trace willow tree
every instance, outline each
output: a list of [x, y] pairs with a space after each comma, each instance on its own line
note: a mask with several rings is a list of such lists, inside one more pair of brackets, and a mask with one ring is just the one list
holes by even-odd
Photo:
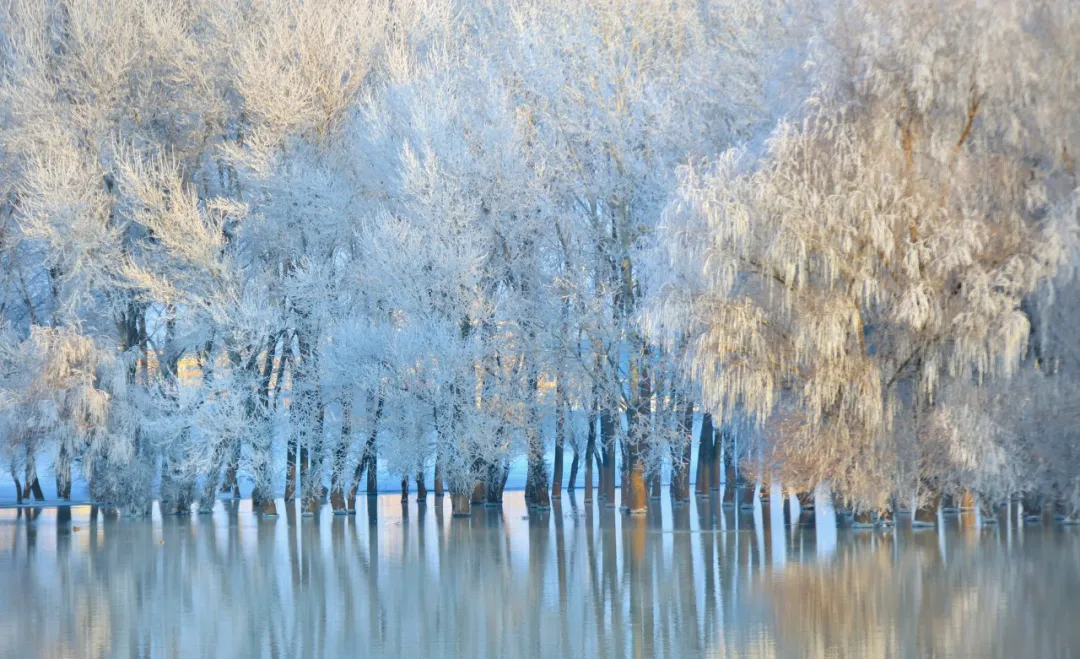
[[786, 424], [768, 448], [773, 465], [834, 486], [861, 506], [885, 506], [888, 494], [902, 487], [936, 491], [950, 464], [926, 460], [920, 421], [939, 402], [935, 394], [950, 382], [983, 381], [1012, 373], [1024, 355], [1031, 325], [1020, 304], [1055, 269], [1061, 254], [1062, 211], [1076, 191], [1070, 153], [1076, 153], [1079, 125], [1070, 106], [1080, 88], [1070, 71], [1077, 57], [1076, 14], [1059, 2], [955, 3], [948, 8], [927, 2], [840, 2], [815, 57], [817, 90], [800, 121], [780, 123], [760, 156], [734, 152], [680, 169], [679, 195], [667, 210], [664, 232], [668, 259], [686, 278], [659, 289], [646, 324], [667, 337], [691, 336], [686, 367], [701, 387], [706, 405], [720, 416], [741, 409], [761, 422], [782, 411]]

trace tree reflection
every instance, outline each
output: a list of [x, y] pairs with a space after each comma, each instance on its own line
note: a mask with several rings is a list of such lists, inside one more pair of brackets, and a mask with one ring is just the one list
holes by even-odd
[[158, 517], [152, 522], [100, 517], [84, 508], [28, 517], [12, 511], [0, 520], [0, 586], [9, 596], [0, 601], [0, 656], [38, 657], [221, 656], [250, 657], [399, 656], [668, 657], [717, 656], [805, 657], [880, 656], [1065, 656], [1080, 644], [1071, 598], [1080, 584], [1080, 534], [1058, 529], [1027, 529], [1010, 544], [1010, 527], [974, 531], [961, 519], [942, 536], [935, 532], [843, 532], [827, 539], [830, 552], [818, 556], [812, 529], [793, 529], [769, 512], [724, 511], [716, 496], [630, 518], [608, 507], [555, 505], [545, 516], [530, 515], [511, 493], [504, 509], [475, 508], [472, 517], [453, 519], [436, 509], [402, 516], [399, 502], [384, 505], [372, 498], [367, 516], [259, 519], [227, 503], [208, 517]]

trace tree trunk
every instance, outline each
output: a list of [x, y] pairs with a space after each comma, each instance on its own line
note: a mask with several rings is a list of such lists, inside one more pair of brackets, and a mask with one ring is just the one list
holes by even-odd
[[712, 418], [711, 414], [705, 413], [702, 420], [702, 424], [699, 436], [699, 443], [698, 460], [699, 464], [698, 473], [698, 481], [696, 485], [696, 493], [703, 496], [707, 496], [711, 488], [711, 480], [713, 473], [713, 465], [715, 448]]
[[1045, 497], [1038, 493], [1028, 493], [1023, 496], [1022, 503], [1024, 520], [1029, 523], [1039, 523], [1044, 521], [1044, 502]]
[[929, 494], [924, 503], [915, 510], [912, 521], [913, 526], [937, 526], [938, 518], [938, 512], [942, 497], [941, 493], [935, 488], [931, 488]]
[[[724, 487], [723, 506], [735, 506], [738, 475], [734, 436], [730, 434], [722, 437], [724, 444], [723, 448], [724, 458]], [[812, 508], [813, 495], [811, 491], [803, 494], [809, 501]], [[800, 504], [803, 500], [803, 495], [799, 495]]]
[[577, 447], [575, 447], [570, 468], [569, 477], [567, 483], [567, 491], [573, 493], [576, 488], [576, 481], [580, 466], [580, 452]]
[[295, 432], [290, 432], [290, 438], [287, 446], [286, 469], [286, 480], [284, 494], [284, 498], [286, 502], [294, 501], [296, 489], [298, 444]]
[[555, 499], [560, 498], [562, 493], [563, 468], [565, 435], [565, 402], [562, 381], [560, 376], [556, 381], [555, 442], [553, 470], [551, 490], [551, 497]]
[[540, 429], [539, 404], [538, 377], [534, 369], [530, 376], [531, 397], [526, 432], [528, 456], [528, 472], [526, 498], [529, 506], [544, 509], [550, 508], [551, 502], [548, 490], [548, 480], [544, 450], [544, 443]]
[[417, 504], [426, 504], [427, 489], [425, 484], [423, 468], [419, 468], [415, 476], [417, 491]]
[[441, 456], [441, 454], [437, 453], [435, 466], [433, 487], [434, 489], [434, 496], [437, 498], [442, 498], [445, 494], [444, 490], [443, 471]]
[[[486, 482], [478, 477], [474, 483], [470, 499], [471, 503], [475, 505], [479, 505], [485, 503], [487, 495], [486, 490]], [[486, 472], [482, 464], [478, 464], [474, 470], [474, 473]]]
[[28, 450], [27, 454], [25, 474], [25, 484], [23, 494], [23, 499], [28, 499], [32, 496], [35, 501], [44, 501], [43, 493], [38, 478], [36, 468], [36, 461], [32, 451]]
[[488, 468], [486, 491], [486, 503], [491, 506], [497, 506], [502, 504], [503, 500], [503, 495], [509, 472], [509, 463], [502, 460], [494, 460]]
[[351, 441], [351, 403], [350, 396], [346, 393], [342, 401], [342, 424], [340, 437], [334, 455], [333, 467], [331, 475], [331, 486], [330, 501], [333, 514], [337, 515], [348, 514], [345, 493], [345, 472], [346, 462]]
[[593, 495], [594, 479], [594, 455], [596, 451], [596, 424], [597, 420], [595, 412], [595, 402], [589, 412], [589, 424], [585, 449], [584, 500], [586, 504], [592, 503], [594, 499]]
[[626, 439], [626, 477], [628, 482], [624, 482], [623, 493], [623, 504], [630, 514], [644, 514], [647, 509], [648, 491], [645, 476], [643, 453], [644, 447], [644, 435], [641, 429], [650, 423], [651, 403], [651, 381], [644, 362], [646, 358], [644, 352], [635, 361], [631, 371], [631, 384], [636, 390], [636, 398], [628, 409], [627, 423], [628, 431]]
[[372, 445], [368, 457], [366, 468], [366, 494], [370, 497], [378, 496], [377, 471], [377, 450], [376, 446]]
[[24, 499], [22, 485], [19, 480], [16, 471], [12, 468], [11, 475], [12, 479], [14, 483], [17, 502], [16, 503], [20, 505], [22, 504]]
[[721, 487], [722, 479], [723, 446], [722, 442], [726, 433], [720, 428], [713, 427], [713, 446], [711, 456], [709, 481], [710, 491], [719, 491]]
[[602, 456], [601, 479], [601, 495], [607, 506], [615, 506], [615, 472], [616, 464], [615, 427], [614, 420], [610, 412], [605, 411], [600, 414], [600, 435]]
[[408, 503], [409, 491], [409, 480], [407, 475], [402, 475], [401, 480], [401, 503]]
[[469, 517], [471, 514], [471, 504], [469, 492], [457, 492], [451, 491], [452, 517]]
[[647, 492], [644, 473], [644, 466], [640, 458], [631, 458], [631, 468], [628, 475], [628, 482], [624, 488], [624, 504], [631, 515], [645, 514], [647, 510]]
[[688, 501], [690, 497], [690, 476], [689, 472], [692, 459], [692, 439], [693, 405], [688, 398], [684, 403], [683, 413], [679, 428], [679, 435], [683, 443], [680, 453], [673, 461], [671, 488], [672, 503], [680, 503]]
[[60, 446], [57, 459], [54, 466], [55, 468], [57, 487], [57, 495], [60, 500], [69, 501], [72, 483], [71, 472], [72, 455], [67, 441], [63, 441]]

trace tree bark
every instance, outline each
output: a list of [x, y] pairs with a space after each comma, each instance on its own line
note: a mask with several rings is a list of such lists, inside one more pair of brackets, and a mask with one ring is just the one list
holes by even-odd
[[576, 446], [573, 453], [567, 485], [567, 491], [573, 493], [576, 489], [576, 483], [580, 465], [580, 452]]
[[723, 443], [724, 435], [727, 434], [722, 428], [713, 427], [713, 446], [711, 455], [709, 483], [711, 491], [720, 491], [722, 481]]
[[[477, 505], [485, 503], [487, 496], [485, 480], [478, 478], [474, 483], [470, 499], [472, 504]], [[474, 473], [478, 474], [486, 471], [482, 463], [475, 465]]]
[[348, 497], [348, 503], [351, 511], [355, 513], [356, 498], [359, 490], [361, 480], [367, 471], [367, 486], [369, 495], [375, 494], [377, 489], [377, 474], [373, 474], [377, 467], [374, 461], [379, 424], [383, 411], [384, 399], [380, 390], [374, 401], [375, 409], [372, 415], [371, 425], [361, 458], [357, 465]]
[[596, 449], [596, 424], [597, 420], [595, 412], [595, 398], [593, 404], [589, 412], [589, 424], [585, 449], [584, 500], [586, 504], [592, 503], [594, 499], [593, 495], [594, 479], [593, 470], [594, 472], [594, 456]]
[[615, 426], [613, 417], [610, 412], [605, 411], [600, 414], [600, 436], [602, 456], [601, 479], [601, 495], [607, 506], [615, 506], [615, 469], [616, 465], [615, 444]]
[[348, 393], [346, 393], [341, 403], [342, 411], [342, 424], [340, 437], [334, 453], [334, 462], [331, 477], [331, 485], [330, 502], [333, 513], [339, 515], [348, 513], [345, 495], [345, 465], [351, 440], [351, 401]]
[[59, 450], [55, 466], [57, 489], [57, 495], [60, 500], [69, 501], [72, 483], [71, 472], [72, 455], [67, 441], [62, 441]]
[[426, 504], [427, 489], [424, 478], [425, 478], [423, 468], [419, 468], [415, 476], [417, 491], [417, 504]]
[[442, 498], [445, 494], [444, 489], [442, 460], [441, 459], [441, 453], [437, 453], [435, 466], [433, 486], [434, 490], [434, 496], [437, 498]]
[[550, 508], [551, 502], [548, 490], [548, 477], [546, 471], [546, 462], [544, 454], [544, 443], [540, 430], [540, 421], [538, 409], [538, 377], [534, 369], [530, 376], [532, 401], [530, 401], [529, 416], [526, 431], [528, 458], [528, 473], [526, 493], [526, 500], [529, 506], [544, 509]]
[[471, 504], [469, 492], [456, 492], [452, 491], [451, 495], [452, 517], [469, 517], [471, 514]]
[[286, 480], [284, 494], [284, 500], [289, 503], [295, 499], [297, 471], [298, 441], [295, 432], [290, 432], [290, 438], [287, 445], [286, 468]]
[[565, 400], [561, 376], [556, 381], [555, 397], [556, 395], [555, 442], [551, 495], [552, 498], [560, 498], [562, 493], [563, 468], [565, 435]]
[[692, 439], [693, 405], [688, 397], [683, 403], [683, 414], [679, 423], [679, 435], [683, 443], [679, 454], [673, 461], [672, 478], [670, 491], [673, 503], [682, 503], [688, 501], [690, 497], [690, 467], [692, 459]]
[[636, 398], [628, 408], [627, 459], [626, 475], [628, 480], [623, 489], [623, 504], [631, 514], [644, 514], [647, 509], [648, 492], [645, 476], [643, 453], [644, 434], [641, 427], [649, 424], [651, 408], [651, 384], [649, 374], [645, 365], [645, 356], [644, 352], [637, 359], [631, 374], [631, 384], [636, 386]]
[[703, 416], [699, 437], [699, 444], [698, 459], [699, 467], [697, 471], [698, 479], [695, 490], [698, 495], [707, 496], [711, 488], [711, 480], [713, 473], [713, 465], [715, 448], [712, 416], [706, 412]]
[[489, 465], [488, 469], [486, 491], [486, 504], [492, 506], [497, 506], [502, 504], [503, 500], [503, 495], [509, 472], [509, 463], [503, 460], [495, 460]]
[[937, 526], [938, 518], [938, 512], [942, 497], [941, 492], [934, 488], [930, 488], [929, 495], [924, 503], [915, 510], [912, 522], [914, 526]]
[[26, 483], [23, 498], [28, 499], [32, 496], [35, 501], [44, 501], [44, 497], [42, 489], [40, 485], [36, 470], [36, 462], [33, 457], [32, 453], [28, 452], [26, 472]]

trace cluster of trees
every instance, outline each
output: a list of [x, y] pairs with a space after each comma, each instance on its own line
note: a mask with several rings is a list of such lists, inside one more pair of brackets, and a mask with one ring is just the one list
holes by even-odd
[[806, 10], [775, 0], [455, 0], [214, 0], [4, 0], [0, 5], [0, 406], [3, 450], [19, 486], [35, 495], [37, 456], [52, 455], [59, 496], [66, 498], [77, 466], [96, 499], [144, 513], [156, 492], [167, 510], [187, 511], [250, 478], [258, 510], [273, 514], [279, 488], [313, 512], [327, 495], [335, 511], [348, 511], [365, 477], [370, 492], [380, 471], [450, 494], [457, 513], [475, 500], [500, 501], [512, 461], [528, 463], [526, 498], [540, 508], [561, 492], [565, 452], [573, 452], [569, 478], [614, 504], [617, 479], [625, 508], [641, 511], [669, 468], [676, 501], [690, 497], [692, 434], [699, 434], [697, 488], [716, 487], [735, 468], [803, 490], [824, 482], [861, 510], [883, 509], [889, 496], [971, 490], [987, 501], [1022, 491], [1080, 502], [1080, 455], [1072, 438], [1075, 368], [1068, 329], [1077, 205], [1078, 75], [1080, 20], [1063, 0], [999, 3], [836, 0]]

